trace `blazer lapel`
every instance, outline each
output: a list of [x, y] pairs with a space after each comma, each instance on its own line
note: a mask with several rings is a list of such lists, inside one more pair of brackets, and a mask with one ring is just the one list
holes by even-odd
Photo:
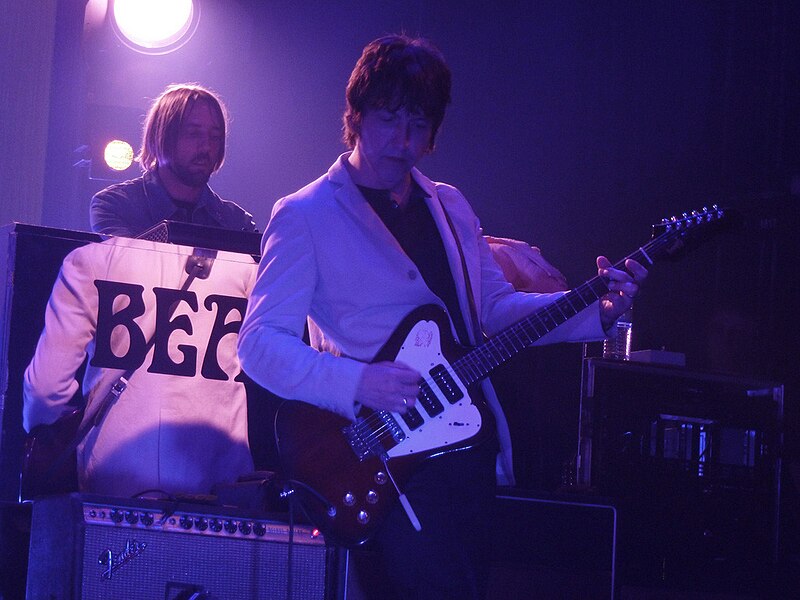
[[[444, 213], [444, 209], [436, 185], [414, 168], [413, 176], [428, 196], [427, 203], [441, 236], [456, 289], [460, 309], [468, 330], [472, 343], [476, 342], [478, 336], [474, 329], [469, 301], [467, 297], [467, 287], [459, 249], [450, 226]], [[474, 261], [470, 261], [468, 250], [464, 247], [466, 242], [463, 238], [459, 240], [465, 253], [465, 259], [474, 293], [474, 287], [480, 280], [479, 264], [476, 270]], [[479, 297], [474, 297], [475, 306], [480, 312], [480, 302]], [[452, 213], [449, 218], [453, 219]]]

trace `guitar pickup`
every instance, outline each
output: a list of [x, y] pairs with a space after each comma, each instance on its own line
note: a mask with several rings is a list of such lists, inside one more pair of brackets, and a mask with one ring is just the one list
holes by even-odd
[[419, 412], [414, 408], [409, 408], [401, 417], [408, 427], [412, 431], [424, 424], [424, 420]]
[[462, 390], [458, 386], [450, 373], [445, 366], [440, 364], [431, 369], [429, 373], [449, 403], [454, 404], [464, 397]]
[[427, 383], [423, 381], [420, 386], [421, 391], [417, 398], [419, 402], [423, 407], [429, 416], [433, 417], [443, 412], [444, 408], [442, 404]]

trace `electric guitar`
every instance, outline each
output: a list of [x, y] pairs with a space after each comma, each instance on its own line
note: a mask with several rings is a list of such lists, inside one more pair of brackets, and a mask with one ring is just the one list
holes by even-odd
[[[607, 281], [598, 275], [474, 348], [464, 348], [451, 338], [448, 316], [439, 306], [423, 305], [407, 315], [373, 361], [398, 360], [418, 370], [424, 377], [416, 405], [404, 414], [362, 408], [355, 423], [334, 413], [300, 401], [284, 401], [276, 414], [275, 431], [282, 467], [294, 495], [298, 496], [311, 521], [330, 539], [350, 548], [366, 542], [399, 499], [416, 529], [421, 527], [401, 489], [422, 460], [474, 446], [493, 433], [494, 420], [490, 409], [480, 395], [478, 383], [495, 368], [608, 293]], [[627, 257], [646, 265], [673, 255], [698, 238], [700, 233], [710, 233], [726, 220], [726, 212], [715, 207], [655, 224], [651, 240], [614, 266], [623, 270]]]

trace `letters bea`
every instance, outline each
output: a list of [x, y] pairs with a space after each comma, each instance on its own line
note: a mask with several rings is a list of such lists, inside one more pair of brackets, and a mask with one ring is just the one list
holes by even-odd
[[[177, 348], [183, 358], [178, 363], [169, 354], [169, 341], [173, 332], [180, 330], [191, 336], [193, 332], [192, 320], [188, 314], [180, 314], [173, 317], [174, 308], [184, 304], [197, 314], [202, 310], [214, 314], [213, 325], [208, 339], [200, 373], [205, 379], [228, 380], [228, 376], [220, 366], [218, 356], [220, 342], [225, 335], [238, 335], [247, 303], [246, 298], [215, 294], [207, 295], [199, 309], [197, 294], [193, 291], [154, 287], [153, 292], [156, 299], [155, 329], [150, 342], [135, 319], [145, 314], [147, 309], [143, 296], [145, 288], [141, 285], [114, 281], [94, 280], [98, 293], [98, 307], [95, 351], [90, 363], [95, 367], [127, 370], [139, 368], [144, 362], [151, 345], [153, 349], [152, 361], [147, 370], [152, 373], [190, 377], [196, 376], [199, 345], [179, 344]], [[117, 355], [112, 347], [112, 334], [120, 326], [127, 331], [129, 342], [128, 348], [124, 355]], [[118, 297], [127, 297], [128, 305], [114, 312], [114, 305]], [[238, 312], [238, 319], [225, 322], [232, 312]]]

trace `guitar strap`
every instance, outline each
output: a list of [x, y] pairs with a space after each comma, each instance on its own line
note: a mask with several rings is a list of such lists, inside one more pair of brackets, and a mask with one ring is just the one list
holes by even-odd
[[[87, 437], [91, 430], [102, 422], [109, 409], [125, 390], [130, 379], [138, 367], [126, 370], [113, 384], [110, 389], [98, 404], [90, 419], [83, 420], [74, 437], [45, 472], [45, 476], [52, 473], [57, 473], [60, 468], [76, 449], [79, 444]], [[187, 291], [195, 279], [206, 279], [210, 274], [217, 251], [200, 248], [194, 248], [191, 256], [188, 257], [184, 270], [188, 276], [179, 291]], [[145, 353], [149, 351], [155, 341], [155, 334], [147, 341]], [[170, 318], [177, 308], [177, 302], [170, 307], [169, 312]]]
[[480, 324], [479, 320], [472, 287], [462, 247], [454, 225], [441, 199], [436, 195], [454, 239], [459, 253], [465, 282], [469, 307], [470, 317], [475, 338], [472, 343], [478, 342], [478, 337], [481, 336], [486, 340], [486, 336]]

